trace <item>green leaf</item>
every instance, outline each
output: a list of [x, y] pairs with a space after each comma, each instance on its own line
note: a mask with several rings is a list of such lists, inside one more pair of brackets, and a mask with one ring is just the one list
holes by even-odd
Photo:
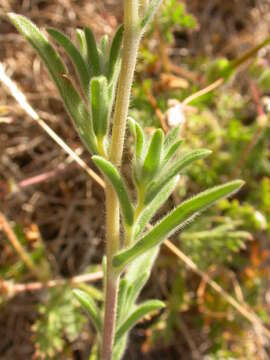
[[95, 137], [93, 131], [92, 124], [89, 120], [89, 114], [81, 98], [68, 77], [66, 68], [58, 54], [49, 43], [47, 39], [31, 21], [24, 17], [13, 13], [9, 13], [9, 17], [11, 21], [17, 29], [29, 42], [38, 53], [44, 62], [58, 89], [67, 110], [76, 127], [81, 138], [90, 152], [94, 153], [97, 151]]
[[168, 236], [172, 234], [192, 220], [201, 212], [217, 201], [234, 193], [245, 183], [240, 180], [236, 180], [213, 188], [205, 191], [190, 199], [185, 201], [170, 213], [166, 216], [147, 233], [141, 237], [141, 239], [131, 247], [121, 252], [113, 258], [113, 265], [116, 267], [122, 267], [142, 254], [153, 247], [157, 246]]
[[149, 185], [145, 200], [145, 204], [149, 203], [168, 181], [184, 169], [193, 162], [197, 160], [202, 159], [211, 154], [211, 151], [206, 149], [200, 149], [191, 151], [186, 154], [181, 158], [168, 167], [164, 168], [164, 170], [156, 180], [155, 180]]
[[158, 300], [150, 300], [137, 306], [137, 307], [132, 313], [120, 326], [116, 332], [115, 339], [115, 343], [117, 343], [121, 338], [124, 335], [131, 329], [135, 326], [137, 322], [144, 318], [148, 314], [158, 310], [165, 307], [164, 303]]
[[139, 124], [133, 119], [129, 117], [128, 120], [130, 131], [134, 139], [136, 146], [136, 151], [135, 149], [136, 156], [136, 160], [138, 161], [142, 158], [145, 143], [145, 139], [143, 130]]
[[86, 62], [88, 61], [87, 56], [87, 46], [85, 36], [85, 34], [83, 30], [78, 28], [76, 31], [77, 40], [79, 47], [81, 53], [83, 57]]
[[78, 289], [75, 289], [72, 291], [76, 298], [84, 309], [87, 312], [91, 319], [96, 329], [100, 334], [102, 330], [102, 324], [100, 311], [97, 305], [93, 299], [87, 293], [83, 291]]
[[129, 117], [128, 120], [130, 131], [134, 139], [135, 143], [135, 155], [133, 161], [133, 180], [135, 184], [139, 185], [141, 177], [141, 176], [143, 157], [145, 150], [145, 139], [144, 132], [140, 125], [133, 119]]
[[125, 306], [126, 302], [126, 298], [128, 287], [128, 283], [126, 279], [124, 278], [123, 277], [120, 281], [118, 296], [117, 311], [117, 323], [121, 322], [126, 316], [126, 308]]
[[109, 43], [109, 39], [107, 34], [106, 34], [101, 38], [100, 42], [100, 46], [99, 46], [102, 56], [105, 56], [103, 57], [107, 58], [108, 47]]
[[99, 156], [93, 156], [92, 159], [94, 162], [109, 180], [114, 188], [118, 196], [121, 207], [122, 212], [125, 223], [130, 226], [133, 224], [134, 216], [134, 210], [132, 205], [125, 185], [118, 171], [115, 166], [105, 159]]
[[108, 60], [108, 55], [109, 47], [108, 49], [109, 41], [108, 35], [105, 34], [101, 39], [100, 42], [98, 52], [99, 52], [100, 66], [102, 75], [103, 74], [107, 74]]
[[139, 275], [145, 273], [146, 271], [150, 277], [151, 268], [157, 256], [159, 251], [158, 247], [154, 247], [149, 250], [142, 255], [138, 257], [127, 267], [127, 271], [126, 272], [125, 277], [129, 284], [134, 284], [137, 280]]
[[116, 31], [112, 41], [110, 49], [108, 73], [108, 78], [110, 82], [114, 77], [118, 64], [120, 61], [120, 52], [122, 43], [123, 33], [123, 25], [120, 25], [118, 29]]
[[171, 147], [169, 147], [163, 158], [162, 162], [162, 166], [166, 165], [166, 164], [175, 154], [183, 142], [182, 138], [171, 145]]
[[150, 220], [155, 214], [161, 206], [162, 206], [172, 193], [179, 179], [179, 176], [176, 176], [173, 178], [166, 184], [164, 186], [160, 191], [156, 197], [152, 200], [142, 212], [136, 223], [135, 232], [135, 238], [139, 236], [144, 229], [147, 224]]
[[154, 133], [151, 139], [145, 158], [142, 169], [142, 181], [146, 181], [146, 182], [154, 176], [158, 169], [160, 164], [162, 152], [162, 149], [164, 137], [163, 131], [161, 129], [157, 129]]
[[93, 77], [90, 83], [89, 100], [93, 125], [95, 133], [98, 139], [102, 139], [107, 133], [109, 124], [109, 111], [110, 107], [109, 100], [109, 93], [108, 84], [107, 80], [105, 76], [100, 76], [98, 77]]
[[166, 153], [171, 146], [176, 142], [179, 140], [180, 132], [181, 128], [180, 126], [176, 126], [169, 130], [169, 131], [166, 135], [164, 142], [164, 152]]
[[86, 283], [81, 283], [77, 285], [78, 290], [79, 289], [82, 290], [90, 295], [93, 299], [94, 300], [99, 301], [103, 301], [103, 295], [102, 291], [98, 289], [94, 286]]
[[75, 67], [83, 90], [86, 95], [88, 91], [88, 90], [90, 74], [89, 74], [87, 66], [81, 54], [76, 47], [68, 37], [64, 34], [57, 30], [52, 28], [48, 28], [47, 31], [50, 35], [58, 44], [62, 46], [71, 59]]
[[148, 251], [134, 260], [128, 267], [126, 271], [125, 278], [129, 285], [128, 286], [124, 308], [125, 314], [130, 312], [133, 308], [134, 304], [142, 289], [148, 280], [151, 274], [151, 270], [155, 261], [159, 251], [159, 247], [154, 247]]
[[112, 356], [112, 360], [118, 360], [122, 359], [126, 348], [127, 342], [127, 334], [126, 336], [122, 336], [122, 338], [114, 345], [113, 350]]
[[97, 76], [100, 75], [100, 67], [99, 56], [97, 46], [94, 35], [92, 31], [89, 27], [86, 27], [84, 31], [85, 35], [87, 49], [87, 53], [89, 66], [93, 76]]
[[146, 271], [141, 274], [136, 273], [138, 274], [135, 275], [137, 276], [133, 283], [129, 284], [126, 296], [125, 304], [123, 305], [125, 306], [126, 312], [131, 310], [132, 309], [137, 298], [141, 290], [145, 284], [149, 277], [149, 271]]
[[154, 15], [162, 1], [163, 0], [152, 0], [148, 6], [148, 7], [145, 12], [144, 16], [141, 22], [141, 27], [142, 29], [147, 25]]

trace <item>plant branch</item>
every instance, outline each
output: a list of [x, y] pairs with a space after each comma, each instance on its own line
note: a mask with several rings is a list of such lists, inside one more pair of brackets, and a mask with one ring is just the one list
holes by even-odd
[[141, 30], [139, 26], [138, 9], [138, 1], [130, 0], [124, 0], [124, 24], [123, 47], [122, 64], [119, 79], [114, 113], [110, 155], [110, 160], [117, 166], [121, 165], [122, 156], [124, 143], [124, 139], [130, 98], [130, 94], [136, 63], [139, 44], [141, 36]]
[[[139, 25], [139, 4], [137, 0], [124, 0], [124, 23], [123, 46], [122, 62], [117, 91], [113, 123], [111, 144], [109, 157], [111, 162], [118, 167], [121, 166], [126, 126], [131, 90], [136, 62], [141, 33]], [[119, 281], [119, 274], [115, 273], [112, 266], [112, 257], [118, 251], [120, 244], [120, 229], [119, 204], [117, 196], [111, 185], [107, 181], [106, 186], [106, 212], [107, 216], [106, 223], [106, 234], [107, 242], [106, 246], [107, 266], [107, 274], [105, 300], [105, 311], [101, 355], [101, 360], [111, 360], [115, 332], [116, 313]]]

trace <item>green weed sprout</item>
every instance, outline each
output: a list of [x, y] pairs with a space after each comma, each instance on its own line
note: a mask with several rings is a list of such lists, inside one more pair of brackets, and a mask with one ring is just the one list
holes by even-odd
[[[220, 199], [235, 193], [244, 183], [239, 179], [205, 191], [179, 205], [150, 229], [145, 228], [157, 211], [172, 193], [177, 184], [179, 174], [195, 161], [210, 155], [210, 150], [198, 149], [182, 153], [178, 127], [174, 128], [165, 136], [162, 130], [158, 129], [149, 138], [136, 120], [129, 119], [129, 128], [134, 140], [134, 152], [132, 168], [133, 185], [136, 191], [136, 199], [133, 199], [121, 172], [121, 165], [131, 89], [139, 44], [144, 30], [160, 4], [161, 0], [144, 1], [124, 0], [124, 24], [119, 27], [110, 42], [104, 37], [97, 43], [90, 28], [76, 29], [78, 46], [74, 45], [67, 36], [55, 29], [47, 29], [48, 34], [56, 44], [63, 48], [73, 63], [81, 89], [76, 88], [75, 84], [59, 54], [48, 40], [32, 22], [23, 16], [11, 13], [8, 17], [21, 34], [27, 39], [43, 60], [57, 88], [67, 110], [82, 141], [92, 156], [92, 160], [103, 174], [106, 184], [106, 254], [103, 261], [104, 267], [104, 301], [101, 308], [90, 295], [81, 290], [74, 290], [74, 294], [89, 316], [98, 335], [91, 358], [106, 360], [118, 360], [122, 358], [127, 345], [128, 333], [143, 317], [164, 307], [164, 303], [158, 300], [149, 300], [143, 303], [137, 303], [138, 296], [150, 276], [151, 270], [163, 240], [185, 226], [201, 212]], [[120, 223], [123, 228], [120, 232]]]

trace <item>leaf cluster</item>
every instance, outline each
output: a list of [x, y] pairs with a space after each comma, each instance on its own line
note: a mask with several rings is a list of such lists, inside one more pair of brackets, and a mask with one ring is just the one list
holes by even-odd
[[[113, 270], [117, 275], [121, 275], [117, 311], [116, 333], [113, 354], [113, 359], [120, 359], [124, 351], [129, 330], [146, 315], [162, 308], [165, 304], [156, 300], [150, 300], [137, 305], [138, 296], [149, 277], [160, 246], [166, 237], [171, 235], [191, 221], [201, 212], [217, 201], [234, 193], [244, 184], [240, 179], [207, 190], [181, 203], [151, 228], [146, 228], [149, 222], [175, 189], [179, 178], [189, 165], [210, 155], [211, 151], [204, 149], [181, 151], [180, 128], [173, 128], [166, 136], [161, 129], [156, 129], [152, 135], [148, 137], [136, 120], [129, 119], [129, 125], [134, 143], [134, 153], [132, 161], [132, 181], [136, 196], [134, 200], [131, 195], [132, 191], [127, 187], [123, 175], [109, 159], [108, 152], [110, 141], [110, 122], [115, 96], [117, 83], [121, 62], [121, 48], [123, 29], [122, 25], [116, 32], [111, 42], [104, 36], [98, 45], [91, 30], [88, 26], [83, 30], [77, 29], [78, 48], [64, 34], [54, 29], [47, 30], [55, 42], [63, 48], [72, 61], [77, 74], [80, 90], [76, 88], [59, 54], [33, 23], [21, 15], [10, 14], [10, 19], [40, 55], [47, 67], [58, 89], [67, 110], [82, 140], [92, 155], [93, 161], [111, 184], [117, 195], [120, 205], [124, 230], [122, 246], [112, 259]], [[74, 294], [91, 319], [100, 340], [103, 330], [103, 310], [91, 295], [81, 290], [75, 290]], [[142, 32], [160, 3], [158, 0], [151, 0], [140, 22]]]
[[59, 92], [67, 111], [70, 116], [81, 139], [89, 151], [93, 154], [98, 153], [104, 155], [107, 153], [109, 123], [113, 106], [116, 86], [120, 68], [120, 57], [123, 29], [121, 25], [116, 31], [110, 44], [106, 35], [103, 37], [98, 45], [91, 30], [88, 26], [84, 30], [76, 29], [78, 47], [64, 34], [57, 30], [49, 28], [47, 31], [58, 46], [62, 47], [71, 60], [76, 71], [80, 88], [81, 89], [77, 89], [69, 74], [65, 65], [56, 49], [52, 46], [48, 40], [32, 22], [23, 16], [11, 13], [9, 17], [18, 30], [27, 39], [43, 60]]

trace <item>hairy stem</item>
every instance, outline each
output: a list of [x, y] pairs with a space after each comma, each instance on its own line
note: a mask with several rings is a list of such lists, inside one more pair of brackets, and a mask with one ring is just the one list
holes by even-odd
[[110, 160], [117, 166], [121, 165], [126, 125], [126, 121], [128, 113], [130, 94], [136, 62], [138, 49], [141, 35], [141, 31], [139, 23], [138, 12], [138, 1], [130, 0], [124, 0], [124, 24], [123, 47], [122, 63], [118, 86], [113, 123], [113, 128], [110, 153]]
[[113, 272], [112, 261], [113, 256], [117, 251], [119, 247], [119, 242], [120, 232], [119, 228], [120, 224], [119, 219], [119, 203], [113, 188], [109, 182], [106, 182], [106, 212], [107, 216], [106, 221], [106, 235], [107, 241], [106, 245], [107, 267], [105, 297], [105, 307], [104, 320], [102, 344], [101, 355], [102, 360], [111, 360], [115, 330], [115, 323], [117, 307], [117, 297], [119, 280], [119, 276]]
[[[113, 122], [111, 145], [109, 158], [117, 167], [121, 166], [127, 117], [128, 113], [130, 94], [132, 84], [140, 38], [141, 31], [139, 25], [138, 9], [139, 10], [138, 0], [124, 0], [124, 24], [123, 47], [122, 64], [119, 78]], [[106, 185], [106, 209], [107, 219], [106, 230], [107, 246], [106, 250], [107, 262], [107, 276], [105, 302], [105, 309], [101, 356], [101, 360], [111, 360], [114, 340], [119, 280], [119, 275], [114, 272], [112, 265], [112, 257], [118, 251], [120, 244], [120, 230], [119, 205], [116, 193], [108, 182]]]

